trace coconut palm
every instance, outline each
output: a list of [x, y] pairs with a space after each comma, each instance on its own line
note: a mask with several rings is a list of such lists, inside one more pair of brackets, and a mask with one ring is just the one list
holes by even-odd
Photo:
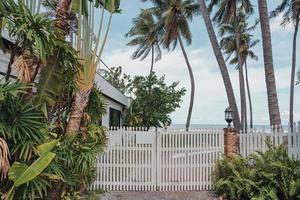
[[165, 48], [170, 49], [171, 44], [174, 50], [179, 42], [179, 44], [186, 62], [190, 78], [191, 86], [191, 90], [190, 101], [187, 119], [186, 124], [186, 131], [189, 128], [191, 119], [194, 101], [195, 85], [194, 77], [192, 68], [190, 63], [184, 46], [183, 38], [189, 46], [192, 42], [192, 35], [189, 26], [189, 21], [192, 21], [194, 15], [200, 15], [199, 4], [192, 0], [171, 0], [167, 1], [155, 0], [150, 0], [154, 5], [154, 7], [148, 9], [145, 11], [150, 12], [158, 17], [159, 21], [156, 29], [164, 29], [157, 31], [161, 31], [163, 35], [162, 39], [162, 43]]
[[214, 7], [218, 7], [213, 17], [213, 21], [217, 22], [218, 26], [226, 24], [234, 23], [235, 29], [234, 27], [235, 35], [236, 47], [236, 52], [238, 61], [239, 81], [240, 86], [241, 114], [241, 130], [247, 129], [247, 116], [245, 88], [244, 82], [243, 65], [241, 55], [239, 50], [240, 46], [239, 41], [240, 43], [240, 37], [241, 33], [239, 21], [240, 15], [239, 17], [238, 12], [244, 13], [248, 15], [253, 13], [253, 7], [250, 0], [211, 0], [209, 6], [209, 10], [212, 11]]
[[265, 75], [266, 84], [268, 100], [269, 116], [271, 125], [280, 125], [281, 123], [281, 118], [280, 113], [276, 88], [276, 83], [275, 79], [273, 61], [272, 48], [271, 37], [269, 21], [268, 11], [267, 4], [266, 0], [258, 0], [258, 4], [260, 20], [262, 36], [263, 50], [264, 59]]
[[139, 59], [144, 60], [149, 54], [151, 51], [151, 62], [150, 75], [153, 71], [154, 62], [156, 62], [161, 59], [161, 51], [160, 47], [161, 37], [156, 29], [156, 23], [154, 17], [151, 13], [147, 12], [144, 11], [146, 10], [141, 10], [141, 12], [137, 18], [133, 19], [133, 26], [130, 30], [126, 35], [126, 37], [133, 37], [133, 39], [126, 45], [131, 46], [137, 46], [137, 48], [132, 55], [132, 59], [136, 59], [141, 58]]
[[198, 0], [202, 16], [204, 20], [205, 24], [211, 44], [221, 73], [227, 95], [227, 97], [229, 104], [233, 111], [234, 118], [233, 119], [234, 125], [238, 130], [240, 127], [240, 119], [238, 110], [230, 78], [225, 61], [222, 54], [216, 35], [213, 28], [212, 22], [210, 18], [208, 9], [206, 5], [205, 0]]
[[[245, 71], [246, 85], [249, 104], [250, 120], [250, 128], [253, 128], [253, 119], [252, 102], [250, 89], [248, 75], [247, 59], [250, 58], [255, 60], [259, 59], [251, 49], [260, 41], [258, 40], [252, 40], [253, 35], [249, 33], [254, 30], [258, 22], [257, 22], [252, 26], [248, 26], [247, 19], [247, 17], [241, 13], [239, 13], [240, 17], [238, 19], [240, 20], [238, 24], [239, 24], [241, 32], [239, 40], [240, 47], [239, 51], [243, 62], [243, 67], [245, 67]], [[222, 38], [220, 42], [220, 45], [224, 52], [227, 55], [226, 62], [228, 59], [230, 64], [237, 65], [237, 69], [239, 67], [238, 63], [238, 59], [236, 53], [235, 24], [237, 24], [232, 22], [230, 23], [221, 25], [219, 31]]]
[[281, 4], [277, 6], [275, 10], [271, 12], [271, 17], [276, 17], [280, 15], [281, 14], [283, 14], [281, 25], [285, 27], [287, 25], [291, 23], [293, 23], [294, 27], [293, 46], [292, 53], [292, 62], [291, 73], [290, 92], [290, 105], [289, 118], [289, 122], [291, 126], [291, 128], [293, 128], [294, 114], [294, 88], [295, 84], [296, 68], [296, 59], [297, 41], [297, 37], [299, 24], [300, 16], [300, 1], [298, 0], [282, 0]]

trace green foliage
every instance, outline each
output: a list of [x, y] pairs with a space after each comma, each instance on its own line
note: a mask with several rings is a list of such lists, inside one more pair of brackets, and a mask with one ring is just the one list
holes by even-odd
[[2, 80], [0, 80], [0, 104], [1, 102], [2, 101], [6, 99], [4, 98], [10, 96], [14, 97], [18, 97], [16, 96], [20, 94], [26, 94], [25, 89], [28, 89], [29, 87], [19, 83], [15, 83], [7, 82], [2, 83], [1, 84]]
[[175, 0], [164, 1], [158, 0], [142, 0], [145, 1], [150, 1], [153, 3], [154, 7], [146, 9], [145, 11], [150, 13], [157, 17], [158, 21], [159, 20], [156, 26], [157, 33], [162, 34], [162, 41], [165, 48], [169, 49], [171, 44], [173, 45], [173, 50], [177, 46], [178, 40], [180, 36], [185, 39], [188, 45], [190, 45], [192, 41], [192, 36], [191, 31], [189, 25], [189, 21], [192, 21], [193, 17], [200, 14], [200, 11], [198, 2], [194, 0], [179, 0], [181, 1]]
[[156, 62], [161, 59], [161, 55], [162, 53], [160, 48], [161, 38], [162, 36], [159, 31], [155, 28], [157, 23], [154, 17], [151, 13], [144, 10], [142, 10], [138, 17], [133, 19], [133, 26], [126, 35], [126, 37], [129, 37], [134, 38], [126, 45], [131, 46], [137, 46], [137, 48], [134, 52], [131, 57], [132, 59], [136, 59], [141, 58], [139, 59], [143, 60], [148, 56], [151, 51], [152, 55], [156, 54], [155, 58], [155, 62]]
[[86, 112], [89, 116], [92, 123], [98, 124], [102, 118], [106, 113], [107, 112], [106, 109], [107, 106], [103, 99], [102, 94], [99, 88], [94, 84], [94, 86], [89, 97], [89, 101], [87, 106], [86, 108]]
[[[95, 175], [95, 166], [96, 158], [106, 144], [105, 130], [101, 127], [93, 124], [82, 126], [79, 134], [69, 137], [63, 137], [71, 106], [72, 99], [76, 91], [75, 76], [80, 66], [77, 58], [78, 52], [67, 42], [61, 37], [61, 32], [56, 27], [55, 22], [52, 16], [44, 13], [40, 14], [32, 14], [38, 12], [39, 8], [34, 7], [40, 1], [20, 1], [9, 0], [0, 2], [0, 21], [5, 23], [10, 35], [15, 41], [15, 52], [18, 57], [26, 56], [30, 62], [23, 64], [26, 68], [30, 78], [28, 82], [33, 82], [35, 77], [39, 77], [37, 85], [30, 84], [26, 85], [10, 82], [0, 82], [0, 138], [5, 139], [11, 156], [7, 166], [11, 165], [8, 176], [1, 181], [0, 188], [1, 198], [13, 199], [77, 199], [92, 181]], [[88, 111], [94, 122], [103, 114], [105, 104], [101, 100], [100, 92], [96, 87], [92, 94], [92, 100]], [[119, 1], [111, 1], [105, 6], [112, 13], [118, 12]], [[38, 90], [33, 94], [34, 86]], [[6, 176], [6, 169], [2, 173]], [[77, 19], [75, 14], [74, 24]], [[93, 38], [93, 33], [88, 35]], [[92, 29], [88, 27], [90, 33]], [[12, 57], [12, 61], [16, 58]]]
[[26, 103], [18, 98], [17, 94], [23, 94], [28, 87], [17, 83], [5, 83], [0, 85], [0, 93], [3, 93], [2, 99], [3, 99], [0, 103], [0, 137], [4, 138], [5, 140], [9, 141], [12, 147], [10, 151], [12, 155], [20, 159], [28, 160], [34, 155], [36, 155], [36, 146], [44, 142], [46, 135], [46, 126], [43, 122], [43, 117], [41, 113], [37, 111], [30, 103]]
[[116, 88], [120, 90], [121, 92], [125, 94], [129, 94], [131, 91], [131, 83], [132, 81], [130, 75], [128, 75], [122, 72], [122, 67], [120, 66], [118, 67], [113, 67], [109, 69], [111, 70], [104, 70], [103, 73], [104, 78], [112, 85]]
[[104, 8], [112, 14], [116, 13], [120, 13], [122, 11], [119, 9], [120, 5], [120, 0], [103, 0]]
[[280, 4], [271, 12], [270, 17], [273, 18], [278, 17], [281, 13], [282, 15], [282, 20], [280, 25], [284, 27], [285, 27], [289, 24], [292, 23], [295, 25], [296, 25], [295, 21], [300, 19], [299, 11], [300, 13], [300, 2], [297, 0], [282, 0]]
[[180, 107], [181, 99], [184, 95], [186, 91], [185, 88], [177, 89], [179, 82], [175, 82], [168, 86], [165, 82], [165, 77], [158, 78], [155, 73], [151, 73], [149, 76], [145, 77], [139, 76], [135, 77], [132, 83], [132, 90], [135, 97], [130, 107], [130, 112], [126, 118], [126, 124], [130, 126], [158, 127], [169, 125], [171, 121], [169, 114], [175, 111], [176, 108]]
[[63, 140], [55, 152], [57, 155], [53, 162], [49, 168], [49, 173], [53, 173], [58, 175], [62, 177], [64, 183], [66, 188], [66, 192], [70, 193], [71, 192], [78, 191], [90, 185], [93, 179], [95, 174], [95, 170], [96, 158], [98, 154], [102, 152], [107, 140], [104, 127], [98, 126], [93, 124], [88, 126], [86, 131], [85, 131], [80, 134], [73, 135], [68, 137]]
[[28, 64], [28, 68], [22, 69], [33, 75], [32, 71], [35, 67], [37, 71], [37, 65], [41, 65], [41, 72], [39, 77], [39, 81], [37, 85], [37, 93], [33, 101], [35, 105], [39, 106], [46, 117], [47, 115], [47, 108], [56, 104], [59, 97], [67, 95], [75, 91], [74, 75], [77, 71], [78, 61], [76, 52], [70, 44], [59, 37], [60, 30], [56, 28], [54, 20], [42, 13], [32, 14], [31, 10], [21, 1], [17, 2], [10, 0], [1, 2], [0, 10], [3, 14], [10, 37], [16, 39], [15, 43], [18, 47], [17, 56], [25, 55], [29, 57], [32, 63]]
[[[2, 99], [0, 102], [0, 137], [5, 139], [8, 142], [10, 150], [12, 166], [9, 172], [9, 180], [4, 180], [0, 187], [0, 192], [4, 193], [11, 189], [6, 195], [9, 196], [15, 195], [21, 198], [26, 199], [37, 197], [43, 197], [46, 193], [50, 186], [50, 180], [43, 175], [40, 174], [53, 158], [54, 154], [48, 154], [47, 152], [51, 150], [48, 145], [49, 143], [39, 146], [41, 144], [45, 143], [49, 137], [47, 130], [47, 126], [43, 121], [43, 117], [42, 113], [38, 111], [29, 103], [23, 102], [22, 97], [28, 88], [28, 87], [19, 83], [7, 82], [0, 85], [0, 92], [2, 95]], [[11, 181], [13, 181], [15, 185], [12, 187]]]
[[273, 147], [269, 144], [269, 149], [265, 152], [257, 152], [252, 154], [247, 158], [242, 158], [240, 155], [232, 159], [223, 158], [225, 159], [218, 161], [215, 173], [215, 185], [217, 193], [229, 199], [273, 200], [277, 199], [284, 200], [292, 200], [300, 198], [300, 163], [290, 158], [289, 157], [284, 146]]
[[8, 30], [10, 36], [16, 39], [16, 44], [21, 48], [21, 52], [29, 52], [33, 55], [41, 60], [46, 61], [46, 55], [53, 52], [53, 48], [56, 38], [56, 31], [54, 25], [50, 19], [45, 17], [43, 14], [32, 14], [22, 1], [17, 2], [16, 4], [14, 0], [1, 1], [0, 11], [4, 16]]
[[56, 53], [49, 56], [45, 67], [41, 70], [39, 81], [37, 85], [37, 94], [34, 100], [34, 103], [43, 107], [44, 108], [48, 106], [54, 106], [57, 101], [60, 95], [67, 95], [71, 92], [72, 93], [76, 89], [74, 79], [74, 75], [77, 71], [77, 67], [76, 67], [78, 63], [75, 50], [71, 46], [71, 45], [63, 41], [59, 41], [61, 42], [56, 43]]
[[[14, 182], [13, 186], [12, 187], [8, 192], [9, 193], [5, 194], [6, 198], [11, 199], [13, 198], [14, 194], [16, 188], [32, 180], [41, 174], [44, 170], [51, 162], [55, 156], [56, 155], [50, 151], [57, 145], [58, 141], [59, 140], [53, 140], [53, 141], [39, 145], [37, 148], [39, 154], [39, 158], [33, 162], [29, 167], [25, 164], [17, 162], [14, 162], [14, 163], [11, 167], [8, 174], [9, 179]], [[42, 191], [41, 193], [40, 192], [42, 198], [43, 196]]]
[[231, 21], [230, 23], [226, 24], [221, 24], [219, 27], [219, 33], [221, 37], [220, 46], [222, 49], [225, 55], [227, 56], [226, 61], [230, 59], [229, 63], [233, 65], [238, 65], [237, 49], [236, 44], [236, 36], [235, 30], [238, 29], [240, 30], [240, 39], [239, 43], [240, 47], [239, 51], [241, 55], [243, 62], [246, 62], [247, 59], [250, 58], [254, 60], [258, 60], [258, 58], [254, 51], [252, 50], [259, 42], [259, 40], [253, 40], [253, 36], [251, 33], [256, 27], [258, 23], [258, 21], [257, 20], [255, 24], [251, 26], [250, 27], [247, 21], [249, 17], [244, 14], [240, 12], [237, 13], [236, 21]]
[[[60, 143], [56, 146], [58, 140], [50, 139], [57, 136], [51, 125], [46, 124], [42, 113], [36, 110], [36, 108], [29, 103], [24, 103], [20, 94], [25, 94], [28, 87], [17, 83], [4, 83], [0, 85], [0, 92], [3, 97], [0, 103], [1, 112], [0, 115], [0, 137], [5, 139], [9, 145], [11, 156], [11, 161], [13, 164], [9, 172], [9, 179], [4, 180], [0, 187], [0, 192], [8, 197], [12, 198], [13, 196], [17, 199], [45, 199], [53, 189], [57, 194], [57, 198], [67, 199], [71, 196], [77, 195], [92, 182], [95, 174], [95, 166], [96, 158], [102, 151], [107, 139], [103, 128], [94, 124], [82, 129], [81, 133], [70, 137], [60, 139]], [[62, 185], [57, 189], [55, 185]], [[96, 96], [99, 95], [97, 90]]]

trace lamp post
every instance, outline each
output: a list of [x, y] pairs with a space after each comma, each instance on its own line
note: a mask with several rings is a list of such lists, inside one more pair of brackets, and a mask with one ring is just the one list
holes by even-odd
[[228, 128], [232, 127], [230, 126], [232, 125], [230, 125], [233, 120], [233, 110], [229, 107], [227, 107], [225, 111], [225, 119], [228, 124]]

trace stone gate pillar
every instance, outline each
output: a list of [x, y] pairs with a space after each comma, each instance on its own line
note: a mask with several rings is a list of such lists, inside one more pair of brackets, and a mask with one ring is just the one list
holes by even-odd
[[228, 127], [230, 128], [224, 128], [224, 152], [226, 157], [231, 158], [232, 158], [239, 153], [239, 134], [237, 129]]

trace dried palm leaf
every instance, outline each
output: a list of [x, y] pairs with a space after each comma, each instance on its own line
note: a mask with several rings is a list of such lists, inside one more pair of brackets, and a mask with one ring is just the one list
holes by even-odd
[[4, 140], [0, 138], [0, 180], [4, 180], [6, 177], [10, 167], [9, 158], [9, 150], [7, 144]]
[[86, 112], [84, 112], [83, 116], [83, 120], [85, 124], [89, 124], [91, 121], [91, 116]]
[[31, 82], [31, 78], [33, 69], [33, 64], [34, 66], [35, 61], [33, 58], [28, 55], [19, 55], [21, 56], [17, 57], [13, 64], [18, 73], [18, 79], [23, 83], [27, 83]]

